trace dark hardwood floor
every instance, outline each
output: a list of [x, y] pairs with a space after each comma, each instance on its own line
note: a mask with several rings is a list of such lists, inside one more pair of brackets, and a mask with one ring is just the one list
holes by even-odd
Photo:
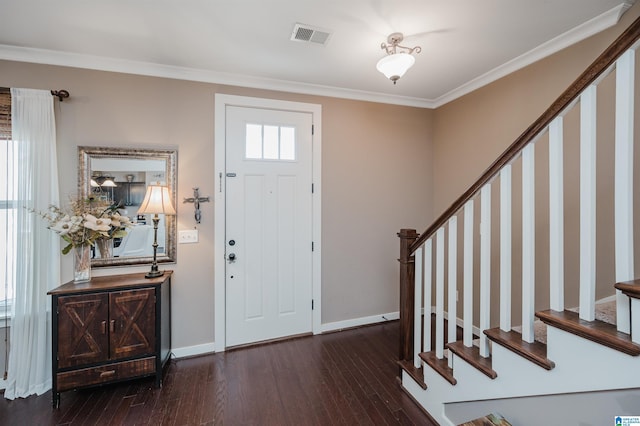
[[397, 374], [398, 320], [387, 323], [317, 336], [300, 338], [187, 359], [173, 360], [166, 372], [162, 389], [154, 389], [153, 379], [144, 379], [86, 390], [63, 392], [59, 409], [52, 409], [50, 391], [40, 396], [10, 401], [0, 398], [0, 425], [298, 425], [436, 425], [400, 388], [396, 380]]

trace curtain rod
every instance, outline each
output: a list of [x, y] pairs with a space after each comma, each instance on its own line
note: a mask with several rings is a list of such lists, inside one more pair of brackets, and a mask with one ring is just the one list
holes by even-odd
[[59, 90], [51, 90], [51, 94], [54, 96], [58, 97], [59, 101], [61, 102], [65, 99], [70, 97], [70, 95], [68, 91], [63, 89]]
[[[63, 89], [59, 90], [51, 90], [50, 92], [52, 96], [54, 96], [58, 97], [59, 101], [61, 102], [65, 99], [70, 97], [70, 95], [68, 91]], [[1, 87], [0, 88], [0, 93], [5, 92], [9, 92], [11, 88]]]

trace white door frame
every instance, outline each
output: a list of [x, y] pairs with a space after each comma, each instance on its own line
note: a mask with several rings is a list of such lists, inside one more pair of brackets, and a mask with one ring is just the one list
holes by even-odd
[[312, 255], [312, 294], [314, 306], [312, 313], [312, 330], [313, 334], [321, 333], [321, 172], [321, 105], [223, 94], [215, 94], [215, 172], [216, 188], [214, 200], [215, 220], [214, 253], [214, 281], [215, 313], [214, 344], [216, 352], [224, 351], [226, 347], [226, 293], [225, 289], [226, 279], [225, 235], [226, 225], [225, 185], [226, 171], [226, 106], [232, 106], [280, 110], [311, 113], [314, 132], [312, 139], [312, 180], [314, 187], [314, 193], [312, 199], [312, 235], [314, 247]]

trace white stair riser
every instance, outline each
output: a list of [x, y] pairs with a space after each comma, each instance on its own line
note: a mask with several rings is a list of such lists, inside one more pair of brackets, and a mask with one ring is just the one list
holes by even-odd
[[456, 402], [489, 400], [494, 399], [596, 391], [614, 389], [634, 388], [640, 386], [640, 357], [634, 357], [595, 343], [550, 326], [548, 332], [549, 346], [548, 358], [557, 363], [553, 370], [546, 370], [505, 348], [493, 343], [492, 366], [499, 376], [492, 380], [457, 356], [453, 355], [454, 375], [458, 381], [457, 385], [453, 386], [427, 365], [424, 366], [424, 377], [428, 387], [426, 391], [421, 388], [407, 375], [403, 373], [403, 385], [427, 410], [440, 424], [450, 424], [444, 413], [444, 404]]

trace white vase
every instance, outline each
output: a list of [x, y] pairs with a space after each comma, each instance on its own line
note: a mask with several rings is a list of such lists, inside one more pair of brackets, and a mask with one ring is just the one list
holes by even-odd
[[89, 244], [83, 244], [85, 245], [75, 246], [72, 251], [74, 258], [74, 282], [85, 282], [91, 280], [91, 252]]

